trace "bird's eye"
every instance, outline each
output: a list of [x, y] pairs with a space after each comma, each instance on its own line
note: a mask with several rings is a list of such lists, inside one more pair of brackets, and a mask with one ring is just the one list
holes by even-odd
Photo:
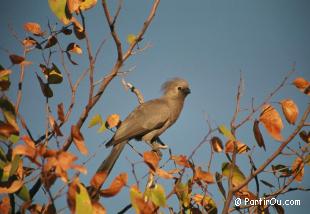
[[182, 88], [183, 87], [178, 87], [178, 90], [181, 90]]

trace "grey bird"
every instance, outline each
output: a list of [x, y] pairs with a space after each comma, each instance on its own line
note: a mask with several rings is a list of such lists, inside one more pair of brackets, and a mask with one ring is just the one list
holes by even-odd
[[104, 172], [108, 177], [115, 163], [119, 157], [127, 142], [132, 139], [144, 141], [153, 147], [165, 147], [160, 140], [159, 136], [168, 129], [171, 125], [175, 123], [179, 116], [183, 108], [184, 101], [188, 94], [191, 92], [187, 81], [180, 78], [175, 78], [163, 83], [162, 88], [163, 94], [160, 98], [151, 100], [141, 104], [132, 111], [128, 116], [120, 125], [111, 140], [107, 142], [106, 147], [110, 147], [113, 146], [112, 150], [108, 157], [104, 160], [96, 172]]

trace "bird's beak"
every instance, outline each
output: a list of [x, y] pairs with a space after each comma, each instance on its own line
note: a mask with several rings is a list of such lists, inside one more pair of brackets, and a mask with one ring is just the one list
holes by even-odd
[[182, 90], [183, 94], [187, 95], [191, 93], [191, 90], [188, 88], [183, 88]]

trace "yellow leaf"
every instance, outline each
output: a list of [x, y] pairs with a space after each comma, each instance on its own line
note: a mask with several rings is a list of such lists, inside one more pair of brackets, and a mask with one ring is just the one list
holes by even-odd
[[58, 19], [63, 22], [64, 25], [68, 25], [70, 23], [71, 19], [71, 14], [67, 14], [66, 12], [66, 8], [67, 0], [48, 0], [49, 5], [51, 10]]
[[99, 124], [100, 126], [103, 122], [102, 121], [101, 115], [100, 117], [100, 114], [97, 114], [93, 116], [90, 120], [88, 126], [88, 128], [90, 128], [94, 126]]
[[297, 105], [295, 104], [293, 100], [289, 99], [283, 99], [285, 100], [281, 100], [280, 102], [282, 109], [283, 112], [285, 117], [288, 122], [289, 123], [294, 125], [297, 119], [299, 112]]
[[229, 129], [223, 124], [219, 126], [218, 129], [220, 133], [224, 135], [227, 139], [235, 141], [236, 139]]
[[136, 40], [137, 39], [136, 35], [132, 34], [129, 34], [127, 37], [127, 42], [129, 45], [133, 44]]

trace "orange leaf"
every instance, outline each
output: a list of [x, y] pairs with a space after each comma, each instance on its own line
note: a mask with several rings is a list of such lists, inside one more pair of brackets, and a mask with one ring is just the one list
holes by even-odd
[[208, 184], [211, 184], [215, 182], [214, 180], [214, 176], [209, 172], [203, 171], [201, 167], [199, 166], [200, 167], [195, 167], [195, 175], [194, 179], [201, 180]]
[[292, 171], [296, 181], [301, 182], [303, 178], [304, 174], [304, 165], [303, 160], [299, 157], [297, 157], [294, 161], [292, 165]]
[[50, 125], [53, 129], [57, 136], [63, 136], [62, 132], [61, 132], [60, 128], [56, 122], [53, 116], [51, 115], [48, 116], [48, 117]]
[[282, 109], [283, 112], [285, 117], [288, 122], [289, 123], [294, 125], [297, 119], [299, 111], [297, 106], [294, 102], [293, 100], [289, 99], [283, 99], [285, 100], [281, 100], [280, 102]]
[[4, 137], [8, 138], [12, 135], [15, 134], [13, 135], [17, 135], [19, 134], [19, 130], [15, 129], [17, 128], [8, 123], [3, 123], [5, 122], [0, 121], [0, 135], [4, 136]]
[[127, 184], [128, 178], [128, 177], [127, 173], [122, 173], [119, 175], [114, 179], [109, 187], [110, 188], [105, 189], [100, 191], [100, 195], [104, 197], [112, 197], [119, 193], [123, 187]]
[[116, 127], [120, 122], [120, 116], [117, 114], [112, 114], [108, 116], [106, 122], [107, 120], [107, 123], [110, 129], [111, 128]]
[[293, 83], [298, 89], [303, 90], [307, 88], [310, 84], [310, 82], [309, 82], [303, 78], [301, 77], [297, 77], [293, 82]]
[[97, 172], [92, 178], [90, 183], [92, 187], [95, 187], [93, 188], [99, 189], [101, 186], [105, 181], [107, 177], [108, 173], [104, 171], [102, 172]]
[[145, 151], [143, 155], [144, 161], [150, 168], [151, 170], [156, 171], [156, 169], [158, 166], [159, 161], [160, 159], [156, 153], [152, 151]]
[[8, 198], [7, 196], [3, 198], [0, 204], [0, 209], [3, 214], [9, 214], [11, 209], [10, 202], [9, 196]]
[[36, 155], [36, 150], [26, 145], [17, 145], [13, 150], [13, 154], [16, 155], [22, 155], [30, 157], [32, 159], [34, 159]]
[[71, 128], [71, 134], [73, 138], [73, 141], [76, 146], [80, 152], [84, 155], [87, 155], [88, 154], [88, 150], [86, 146], [85, 147], [84, 138], [78, 127], [73, 125]]
[[0, 194], [8, 193], [8, 194], [16, 192], [20, 189], [23, 185], [24, 184], [22, 180], [11, 180], [7, 182], [1, 182], [0, 187]]
[[171, 160], [174, 160], [176, 164], [180, 165], [181, 166], [187, 167], [188, 169], [190, 166], [190, 165], [188, 161], [186, 156], [185, 155], [181, 155], [177, 156], [173, 155], [171, 156]]
[[156, 174], [160, 177], [166, 179], [171, 179], [175, 177], [172, 175], [174, 173], [170, 173], [162, 169], [158, 168], [156, 170]]
[[104, 206], [103, 206], [98, 202], [92, 202], [92, 207], [93, 213], [91, 214], [106, 214], [106, 210]]
[[268, 104], [266, 104], [263, 108], [263, 110], [260, 116], [259, 121], [262, 122], [265, 127], [267, 131], [275, 140], [282, 141], [283, 139], [282, 135], [281, 134], [281, 130], [283, 129], [283, 125], [282, 120], [279, 114], [276, 109], [272, 106]]
[[68, 12], [71, 14], [75, 12], [78, 12], [79, 10], [80, 0], [67, 0], [67, 4]]
[[41, 36], [44, 35], [44, 32], [41, 31], [41, 28], [39, 24], [37, 23], [32, 22], [28, 22], [24, 24], [24, 30], [34, 34], [35, 35]]
[[24, 141], [28, 146], [34, 149], [35, 149], [35, 144], [31, 139], [29, 136], [25, 135], [26, 136], [22, 136], [20, 139]]
[[226, 143], [225, 148], [225, 152], [228, 153], [233, 153], [234, 151], [234, 142], [236, 143], [237, 151], [237, 153], [242, 154], [242, 153], [246, 153], [249, 149], [250, 150], [248, 146], [247, 145], [242, 143], [239, 141], [234, 141], [230, 140]]
[[87, 168], [85, 166], [81, 165], [72, 165], [71, 168], [80, 172], [84, 174], [87, 174]]

